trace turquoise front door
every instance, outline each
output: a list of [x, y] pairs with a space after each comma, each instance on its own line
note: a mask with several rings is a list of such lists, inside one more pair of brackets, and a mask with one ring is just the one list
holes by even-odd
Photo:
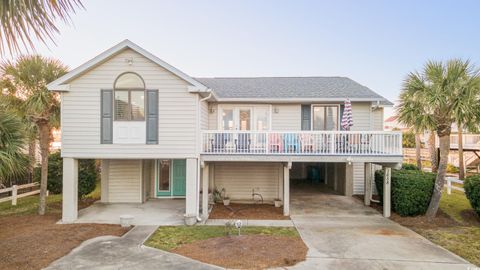
[[175, 196], [185, 196], [186, 192], [186, 160], [173, 160], [172, 169], [172, 195]]

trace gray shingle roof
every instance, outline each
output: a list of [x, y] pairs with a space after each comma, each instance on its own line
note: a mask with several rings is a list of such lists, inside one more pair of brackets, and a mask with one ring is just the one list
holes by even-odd
[[331, 99], [344, 99], [349, 98], [351, 99], [380, 100], [382, 104], [389, 105], [393, 104], [370, 89], [346, 77], [253, 77], [247, 78], [193, 78], [213, 90], [217, 97], [231, 99], [239, 98], [248, 99], [290, 99], [294, 98]]

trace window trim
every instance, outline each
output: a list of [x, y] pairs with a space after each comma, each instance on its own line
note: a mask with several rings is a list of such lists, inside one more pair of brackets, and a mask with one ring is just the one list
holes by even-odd
[[[273, 106], [270, 104], [218, 104], [217, 107], [217, 117], [216, 115], [217, 121], [217, 130], [223, 130], [222, 124], [223, 118], [222, 120], [222, 115], [223, 109], [232, 109], [233, 111], [233, 117], [235, 122], [236, 113], [237, 113], [239, 109], [247, 107], [251, 109], [251, 130], [249, 131], [257, 131], [255, 127], [256, 127], [255, 122], [254, 124], [255, 116], [255, 108], [259, 108], [258, 107], [267, 109], [269, 114], [268, 119], [269, 123], [268, 124], [268, 129], [264, 130], [265, 131], [271, 131], [273, 126], [272, 119], [273, 110], [272, 109]], [[233, 131], [237, 130], [236, 127]]]
[[[337, 107], [337, 129], [333, 130], [335, 131], [339, 131], [341, 126], [341, 122], [340, 109], [341, 104], [311, 104], [311, 109], [310, 130], [314, 131], [314, 107], [323, 107], [325, 111], [325, 107]], [[326, 127], [326, 122], [324, 123]], [[325, 120], [326, 121], [326, 117]]]
[[[159, 159], [157, 160], [156, 161], [157, 170], [156, 175], [156, 186], [157, 186], [155, 195], [157, 196], [158, 192], [168, 192], [171, 196], [172, 188], [172, 166], [173, 162], [172, 159]], [[169, 164], [169, 175], [168, 177], [169, 181], [168, 190], [161, 190], [159, 185], [161, 170], [161, 164], [160, 164], [162, 160], [168, 160]]]
[[[113, 107], [114, 121], [124, 122], [131, 121], [136, 122], [145, 121], [146, 119], [145, 115], [146, 103], [146, 90], [144, 89], [114, 89], [113, 94]], [[144, 94], [143, 105], [143, 110], [144, 114], [143, 115], [143, 119], [132, 119], [131, 106], [131, 92], [141, 92], [141, 90]], [[119, 92], [127, 92], [128, 94], [128, 102], [127, 113], [128, 119], [118, 119], [116, 112], [116, 108], [115, 104], [116, 100], [116, 95], [114, 94], [118, 91]]]
[[[114, 81], [113, 85], [113, 89], [117, 90], [117, 89], [121, 90], [136, 89], [140, 89], [144, 90], [146, 89], [146, 85], [144, 80], [143, 77], [138, 74], [138, 73], [130, 71], [126, 71], [128, 72], [124, 72], [118, 75]], [[140, 78], [142, 82], [143, 86], [143, 88], [117, 88], [115, 87], [118, 80], [120, 78], [124, 75], [126, 75], [127, 74], [133, 74]]]

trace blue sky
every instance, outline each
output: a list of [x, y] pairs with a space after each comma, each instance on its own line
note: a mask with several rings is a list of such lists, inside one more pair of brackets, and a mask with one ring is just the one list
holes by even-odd
[[43, 55], [56, 57], [72, 68], [81, 64], [122, 40], [128, 38], [191, 76], [347, 76], [368, 87], [393, 101], [397, 99], [403, 79], [408, 72], [418, 69], [429, 59], [440, 60], [456, 57], [467, 58], [480, 65], [480, 15], [480, 1], [298, 1], [263, 0], [259, 1], [126, 1], [112, 0], [104, 1], [84, 0], [85, 9], [72, 16], [73, 25], [60, 25], [61, 34], [56, 37], [56, 46], [52, 44], [47, 47], [38, 42], [37, 51]]

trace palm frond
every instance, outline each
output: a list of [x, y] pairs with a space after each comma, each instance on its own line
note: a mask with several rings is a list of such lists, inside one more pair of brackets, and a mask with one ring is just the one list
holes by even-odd
[[0, 54], [4, 55], [7, 50], [11, 53], [19, 52], [22, 45], [27, 51], [33, 47], [33, 36], [46, 45], [48, 40], [53, 41], [54, 35], [58, 33], [59, 31], [55, 24], [58, 19], [66, 23], [70, 22], [70, 14], [75, 13], [77, 8], [84, 8], [80, 0], [3, 0], [0, 6], [0, 34], [1, 38], [0, 49]]

